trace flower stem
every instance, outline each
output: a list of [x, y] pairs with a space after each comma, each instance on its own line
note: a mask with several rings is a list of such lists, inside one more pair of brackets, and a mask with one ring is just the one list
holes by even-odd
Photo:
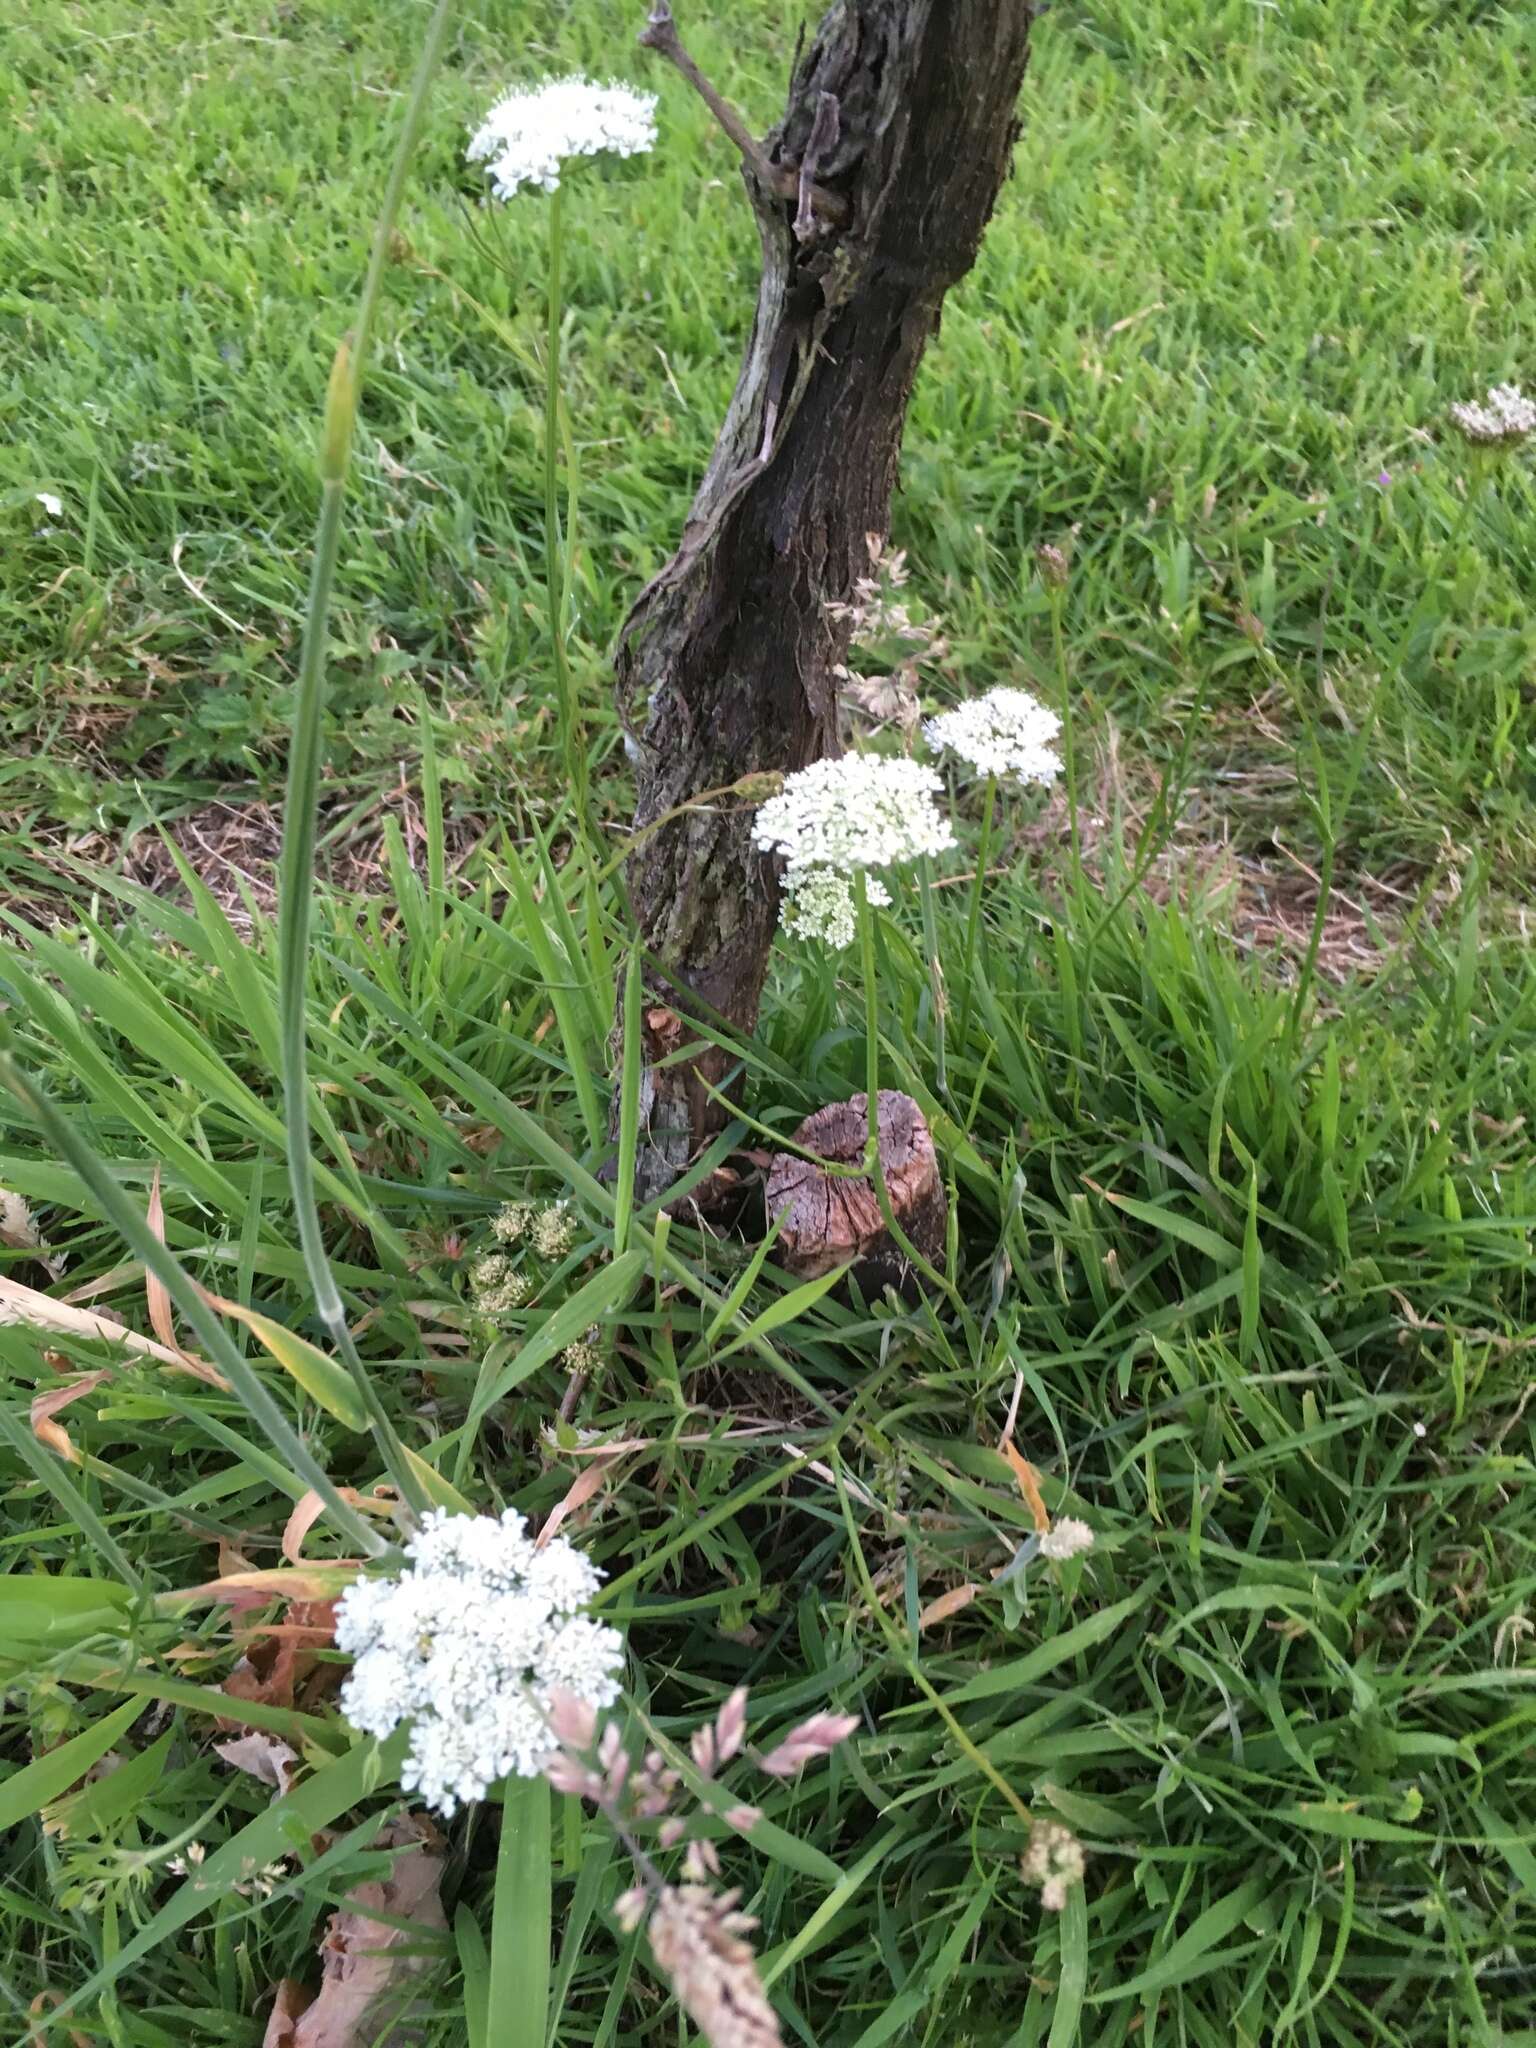
[[936, 1090], [942, 1096], [948, 1098], [946, 1056], [946, 994], [939, 948], [938, 929], [933, 890], [932, 858], [924, 855], [919, 872], [925, 948], [928, 958], [934, 1033]]
[[965, 982], [959, 1036], [962, 1047], [967, 1043], [974, 988], [981, 905], [989, 857], [997, 787], [997, 777], [989, 776], [986, 784], [977, 859], [968, 912], [965, 957]]
[[1082, 880], [1079, 804], [1074, 712], [1063, 625], [1063, 590], [1052, 587], [1050, 594], [1053, 652], [1060, 687], [1064, 775], [1068, 800], [1070, 853], [1074, 887], [1079, 886]]
[[868, 1124], [865, 1171], [873, 1184], [883, 1222], [892, 1240], [914, 1269], [963, 1309], [958, 1293], [951, 1281], [932, 1264], [913, 1243], [895, 1215], [879, 1146], [879, 1020], [874, 936], [876, 915], [867, 898], [864, 871], [858, 868], [853, 877], [858, 924], [865, 1009], [865, 1086]]
[[315, 1197], [307, 1052], [309, 947], [323, 744], [328, 619], [341, 538], [341, 519], [365, 361], [409, 164], [423, 120], [429, 87], [443, 44], [451, 0], [438, 0], [420, 56], [378, 218], [353, 336], [337, 350], [327, 400], [320, 456], [322, 498], [297, 686], [279, 877], [279, 1007], [286, 1152], [297, 1234], [318, 1313], [358, 1390], [373, 1436], [389, 1475], [409, 1508], [419, 1513], [427, 1503], [376, 1387], [352, 1340], [341, 1296], [331, 1271]]
[[584, 836], [587, 822], [588, 774], [579, 712], [566, 644], [567, 569], [558, 507], [561, 332], [563, 309], [562, 284], [562, 189], [557, 184], [549, 199], [548, 246], [548, 312], [544, 425], [546, 598], [557, 698], [560, 744], [569, 787], [573, 793], [577, 833]]

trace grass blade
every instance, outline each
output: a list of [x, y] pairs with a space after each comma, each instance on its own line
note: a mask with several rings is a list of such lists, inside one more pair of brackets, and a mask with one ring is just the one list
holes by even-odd
[[515, 1776], [506, 1780], [494, 1893], [488, 2004], [498, 2040], [533, 2046], [544, 2041], [548, 2022], [551, 1961], [553, 1859], [549, 1787], [543, 1778], [525, 1779]]

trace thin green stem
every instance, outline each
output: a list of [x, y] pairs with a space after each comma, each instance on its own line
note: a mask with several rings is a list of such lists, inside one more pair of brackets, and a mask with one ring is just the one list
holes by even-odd
[[864, 991], [865, 1023], [865, 1084], [867, 1117], [866, 1172], [874, 1187], [883, 1222], [894, 1243], [914, 1268], [964, 1311], [964, 1306], [953, 1284], [917, 1248], [895, 1215], [879, 1145], [879, 1038], [878, 987], [874, 941], [875, 912], [868, 900], [863, 869], [855, 870], [854, 885]]
[[563, 761], [574, 797], [578, 833], [585, 834], [587, 826], [588, 774], [580, 718], [566, 644], [566, 568], [558, 502], [559, 473], [561, 332], [563, 312], [562, 279], [562, 190], [558, 185], [549, 198], [547, 316], [544, 423], [546, 603], [557, 694], [557, 712]]
[[1066, 785], [1069, 819], [1069, 839], [1074, 888], [1080, 886], [1082, 877], [1079, 798], [1073, 698], [1066, 652], [1063, 622], [1063, 591], [1053, 588], [1050, 593], [1053, 650], [1061, 700], [1064, 778]]
[[906, 1641], [901, 1637], [873, 1583], [853, 1516], [839, 1450], [829, 1450], [843, 1520], [849, 1535], [851, 1556], [870, 1612], [896, 1658], [942, 1720], [952, 1739], [971, 1763], [992, 1785], [1025, 1828], [1032, 1827], [1033, 1815], [923, 1673]]
[[928, 960], [933, 1022], [935, 1059], [935, 1084], [938, 1093], [947, 1099], [949, 1093], [946, 1058], [946, 1015], [947, 1001], [939, 946], [938, 927], [933, 888], [932, 858], [924, 856], [919, 871], [919, 876], [925, 948]]
[[965, 949], [965, 978], [959, 1034], [961, 1046], [967, 1045], [972, 1006], [982, 898], [988, 864], [997, 788], [996, 776], [989, 776], [986, 784], [976, 866], [969, 903]]
[[378, 218], [351, 343], [342, 343], [332, 370], [321, 448], [322, 501], [311, 575], [291, 743], [279, 888], [279, 1006], [286, 1154], [299, 1240], [318, 1313], [355, 1382], [380, 1455], [403, 1500], [418, 1513], [427, 1503], [371, 1377], [353, 1345], [342, 1299], [333, 1279], [315, 1197], [307, 1052], [308, 974], [325, 699], [328, 622], [341, 536], [341, 520], [362, 376], [401, 198], [445, 33], [452, 0], [438, 0], [427, 31]]

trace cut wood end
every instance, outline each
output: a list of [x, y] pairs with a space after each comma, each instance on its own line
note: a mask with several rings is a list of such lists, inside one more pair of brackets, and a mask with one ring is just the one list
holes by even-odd
[[[909, 1284], [912, 1266], [886, 1227], [874, 1186], [867, 1178], [829, 1174], [810, 1159], [781, 1153], [769, 1167], [766, 1196], [770, 1220], [783, 1218], [776, 1253], [786, 1269], [803, 1278], [817, 1277], [846, 1264], [867, 1290]], [[904, 1234], [926, 1259], [942, 1255], [948, 1209], [931, 1134], [918, 1104], [903, 1092], [882, 1090], [878, 1096], [877, 1125], [879, 1152], [893, 1213]], [[835, 1166], [857, 1165], [864, 1158], [868, 1132], [868, 1096], [861, 1094], [813, 1112], [792, 1135], [794, 1144]]]

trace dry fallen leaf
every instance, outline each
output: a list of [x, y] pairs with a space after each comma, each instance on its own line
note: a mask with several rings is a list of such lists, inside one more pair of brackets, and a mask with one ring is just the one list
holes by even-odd
[[[336, 1603], [332, 1600], [294, 1600], [289, 1607], [286, 1622], [266, 1624], [242, 1633], [246, 1651], [220, 1689], [234, 1702], [244, 1700], [287, 1708], [312, 1704], [341, 1679], [341, 1666], [321, 1661], [319, 1653], [333, 1642]], [[232, 1726], [241, 1726], [237, 1714], [231, 1717]]]
[[[145, 1283], [147, 1307], [152, 1329], [160, 1342], [179, 1357], [193, 1363], [184, 1352], [175, 1335], [170, 1296], [163, 1283], [145, 1268]], [[160, 1190], [160, 1171], [158, 1163], [155, 1168], [146, 1216], [148, 1226], [163, 1247], [166, 1243], [163, 1205]]]
[[284, 1978], [279, 1982], [264, 2036], [263, 2048], [294, 2048], [296, 2025], [311, 2001], [309, 1992], [294, 1979]]
[[[303, 1543], [310, 1529], [325, 1510], [325, 1504], [317, 1492], [311, 1488], [301, 1496], [290, 1515], [281, 1540], [282, 1553], [294, 1566], [300, 1563]], [[364, 1494], [353, 1488], [344, 1486], [337, 1489], [347, 1503], [362, 1512], [388, 1517], [396, 1512], [397, 1504], [392, 1488], [372, 1494]]]
[[938, 1596], [924, 1607], [918, 1616], [918, 1630], [922, 1632], [960, 1612], [972, 1602], [980, 1589], [976, 1585], [968, 1583], [958, 1586]]
[[101, 1369], [74, 1377], [69, 1383], [34, 1396], [30, 1410], [31, 1427], [38, 1440], [68, 1462], [79, 1463], [79, 1455], [66, 1428], [52, 1418], [69, 1405], [93, 1392], [112, 1376], [108, 1370]]
[[1045, 1534], [1051, 1528], [1051, 1519], [1039, 1488], [1038, 1475], [1032, 1464], [1019, 1453], [1009, 1437], [1005, 1435], [999, 1447], [1012, 1468], [1021, 1492], [1032, 1514], [1038, 1534]]
[[602, 1490], [609, 1476], [609, 1468], [618, 1454], [612, 1453], [606, 1458], [598, 1459], [579, 1473], [565, 1495], [550, 1512], [536, 1540], [536, 1547], [543, 1548], [555, 1534], [566, 1519]]
[[169, 1365], [183, 1366], [184, 1361], [174, 1352], [130, 1330], [105, 1315], [75, 1307], [0, 1274], [0, 1323], [18, 1323], [58, 1334], [114, 1343]]
[[[399, 1850], [388, 1880], [361, 1885], [330, 1921], [321, 1948], [322, 1980], [318, 1995], [300, 2012], [296, 2011], [298, 1988], [285, 1979], [268, 2023], [263, 2048], [358, 2048], [390, 2040], [389, 2023], [406, 2006], [413, 1978], [434, 1961], [432, 1937], [447, 1930], [439, 1893], [442, 1870], [442, 1837], [426, 1816], [405, 1816], [386, 1827], [377, 1839], [376, 1847]], [[402, 1927], [376, 1917], [381, 1914], [410, 1925]]]
[[274, 1787], [274, 1798], [283, 1796], [289, 1790], [289, 1782], [299, 1765], [298, 1755], [284, 1740], [263, 1731], [251, 1730], [242, 1736], [212, 1745], [215, 1753], [228, 1764], [251, 1775], [259, 1782]]

